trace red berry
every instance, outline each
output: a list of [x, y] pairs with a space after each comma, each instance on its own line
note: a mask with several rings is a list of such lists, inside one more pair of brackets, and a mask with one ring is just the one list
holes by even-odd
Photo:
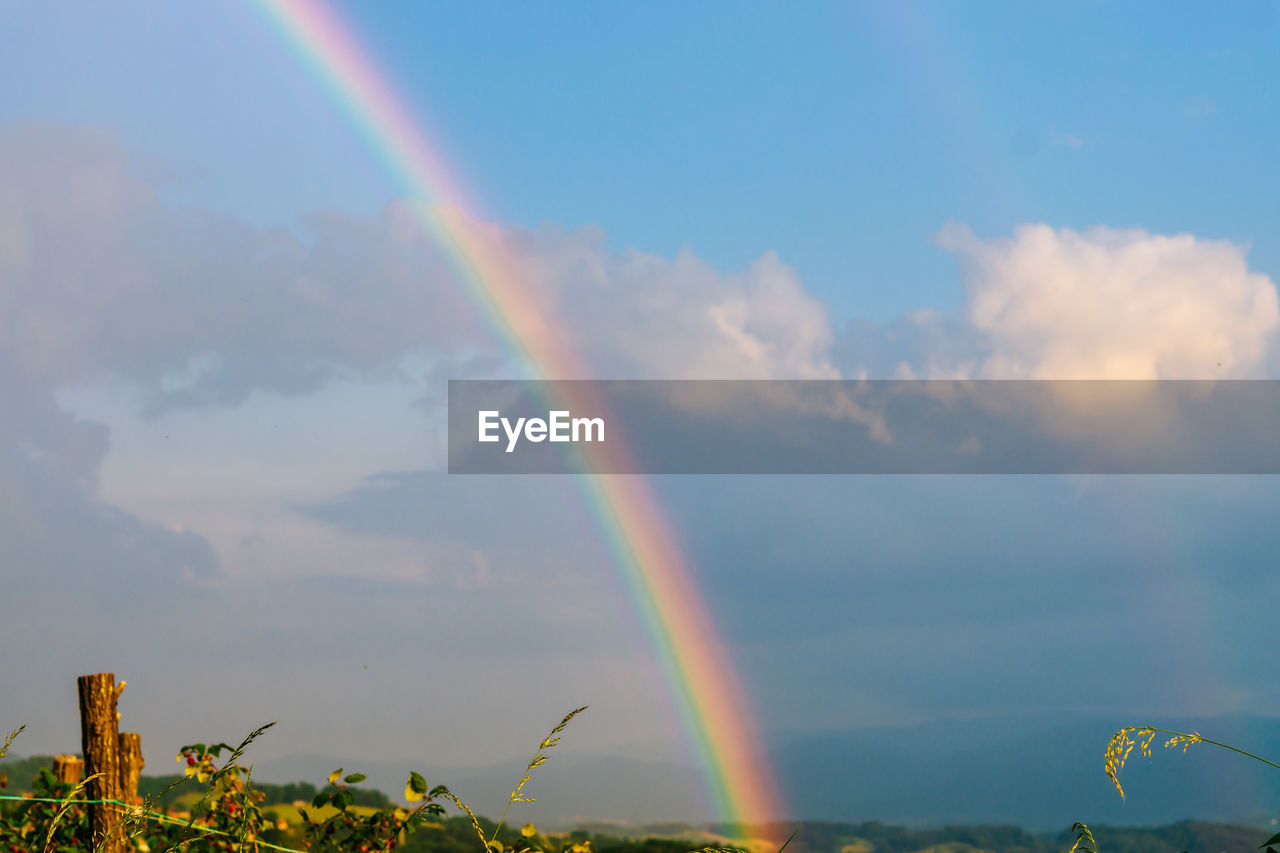
[[188, 753], [187, 758], [187, 762], [188, 766], [196, 766], [196, 760], [194, 755]]

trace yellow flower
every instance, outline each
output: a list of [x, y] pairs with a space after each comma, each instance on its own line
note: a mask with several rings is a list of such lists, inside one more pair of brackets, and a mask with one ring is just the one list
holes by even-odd
[[[1156, 732], [1150, 727], [1124, 727], [1112, 737], [1107, 746], [1104, 755], [1105, 762], [1104, 767], [1106, 774], [1112, 781], [1123, 799], [1125, 794], [1117, 775], [1123, 767], [1134, 746], [1138, 744], [1143, 755], [1150, 755], [1150, 745]], [[1131, 732], [1136, 734], [1140, 740], [1135, 740], [1130, 737]]]
[[1180, 745], [1183, 747], [1184, 754], [1188, 750], [1190, 746], [1201, 741], [1203, 737], [1197, 732], [1188, 735], [1184, 734], [1178, 734], [1171, 738], [1165, 743], [1165, 747], [1169, 748]]
[[[1134, 746], [1139, 746], [1141, 754], [1145, 757], [1151, 757], [1151, 747], [1158, 730], [1151, 727], [1127, 727], [1121, 729], [1111, 738], [1104, 753], [1105, 763], [1104, 768], [1107, 775], [1112, 780], [1121, 796], [1125, 796], [1124, 791], [1118, 780], [1118, 775]], [[1199, 733], [1186, 734], [1173, 732], [1166, 732], [1174, 736], [1164, 743], [1165, 748], [1183, 746], [1184, 753], [1190, 746], [1203, 740]], [[1132, 732], [1138, 739], [1130, 737]]]

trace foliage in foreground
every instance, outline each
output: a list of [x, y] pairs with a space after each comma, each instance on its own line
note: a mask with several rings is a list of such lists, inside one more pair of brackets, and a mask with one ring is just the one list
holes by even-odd
[[[383, 793], [352, 787], [365, 780], [363, 774], [333, 771], [325, 787], [260, 785], [252, 781], [252, 768], [239, 763], [247, 747], [271, 725], [255, 731], [239, 745], [195, 743], [184, 747], [177, 760], [185, 764], [185, 775], [147, 781], [143, 804], [124, 808], [120, 834], [126, 849], [149, 853], [225, 851], [297, 851], [433, 853], [687, 853], [698, 842], [665, 838], [626, 839], [579, 831], [555, 838], [543, 837], [531, 823], [520, 829], [504, 825], [512, 804], [533, 801], [524, 789], [579, 708], [562, 719], [539, 745], [496, 823], [479, 816], [441, 784], [430, 788], [422, 775], [411, 773], [403, 793], [410, 807], [396, 807]], [[795, 843], [790, 853], [1058, 853], [1071, 842], [1069, 853], [1099, 853], [1093, 832], [1083, 822], [1056, 836], [1033, 836], [1014, 826], [969, 826], [914, 830], [875, 823], [802, 823], [782, 847]], [[91, 851], [83, 781], [75, 785], [59, 782], [43, 766], [36, 772], [31, 797], [0, 804], [0, 853]], [[1235, 853], [1253, 849], [1252, 829], [1186, 821], [1159, 829], [1106, 829], [1105, 853], [1169, 853], [1186, 849]], [[1158, 733], [1170, 736], [1164, 746], [1187, 748], [1203, 741], [1280, 768], [1276, 763], [1198, 735], [1145, 727], [1128, 727], [1117, 732], [1107, 745], [1105, 770], [1123, 797], [1118, 776], [1134, 747], [1147, 756]], [[289, 821], [265, 802], [269, 791], [272, 801], [308, 799], [311, 807], [300, 807]], [[201, 789], [199, 801], [185, 812], [174, 811], [175, 791]], [[697, 853], [739, 853], [740, 847], [703, 847]], [[1280, 853], [1279, 833], [1258, 848]], [[9, 734], [0, 750], [1, 760], [22, 728]], [[445, 803], [456, 806], [461, 816], [445, 818]], [[9, 782], [0, 771], [0, 789]]]
[[[0, 809], [0, 851], [55, 853], [104, 849], [111, 840], [140, 853], [211, 853], [217, 851], [305, 850], [326, 853], [369, 853], [395, 850], [419, 830], [446, 816], [444, 804], [449, 802], [465, 814], [482, 853], [543, 853], [547, 845], [530, 823], [514, 838], [501, 830], [513, 803], [534, 801], [523, 791], [535, 768], [542, 765], [568, 723], [586, 708], [578, 708], [563, 718], [540, 745], [509, 798], [501, 820], [496, 825], [483, 820], [443, 785], [429, 787], [423, 775], [411, 772], [403, 793], [410, 807], [396, 807], [387, 801], [374, 808], [358, 806], [355, 785], [367, 778], [362, 774], [333, 771], [326, 787], [313, 795], [310, 808], [298, 808], [299, 824], [263, 812], [264, 791], [252, 782], [252, 767], [239, 763], [247, 747], [275, 723], [257, 729], [238, 745], [194, 743], [183, 747], [177, 758], [186, 765], [186, 774], [139, 804], [113, 803], [120, 808], [121, 821], [113, 839], [92, 839], [84, 790], [87, 780], [74, 784], [59, 781], [44, 767], [34, 779], [32, 796], [7, 800]], [[200, 800], [185, 813], [166, 812], [160, 805], [165, 796], [190, 778], [205, 787]], [[2, 760], [21, 728], [9, 734], [0, 750]], [[590, 847], [575, 849], [573, 853], [589, 853]]]

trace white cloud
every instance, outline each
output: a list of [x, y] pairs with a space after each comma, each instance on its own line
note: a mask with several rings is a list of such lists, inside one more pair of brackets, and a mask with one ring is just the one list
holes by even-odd
[[600, 228], [588, 227], [570, 231], [555, 226], [502, 228], [471, 224], [471, 239], [483, 242], [482, 254], [497, 256], [534, 295], [545, 316], [583, 362], [586, 375], [613, 378], [817, 378], [836, 376], [826, 356], [834, 337], [823, 304], [805, 292], [794, 271], [768, 251], [739, 273], [720, 272], [686, 248], [672, 260], [633, 249], [611, 252]]
[[940, 246], [959, 255], [965, 270], [967, 320], [985, 344], [975, 374], [995, 378], [1190, 379], [1257, 375], [1280, 317], [1275, 286], [1266, 276], [1249, 271], [1243, 246], [1184, 235], [1163, 236], [1138, 229], [1118, 230], [1099, 226], [1082, 232], [1039, 225], [1019, 225], [1010, 239], [979, 240], [966, 226], [950, 225], [939, 234]]

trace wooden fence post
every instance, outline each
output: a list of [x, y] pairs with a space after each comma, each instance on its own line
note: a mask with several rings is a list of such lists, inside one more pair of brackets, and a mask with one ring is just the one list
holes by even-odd
[[126, 803], [132, 805], [138, 803], [138, 784], [141, 771], [145, 765], [140, 745], [140, 733], [122, 732], [119, 735], [119, 761], [121, 800]]
[[78, 755], [63, 754], [54, 756], [52, 770], [53, 774], [57, 781], [64, 783], [75, 784], [81, 780], [84, 763]]
[[[85, 790], [87, 800], [121, 801], [117, 700], [124, 684], [116, 685], [113, 673], [99, 673], [78, 677], [78, 687], [83, 751], [86, 777], [98, 776], [87, 783]], [[103, 853], [122, 853], [124, 846], [119, 835], [121, 808], [116, 804], [91, 802], [88, 806], [91, 841], [94, 850]]]

